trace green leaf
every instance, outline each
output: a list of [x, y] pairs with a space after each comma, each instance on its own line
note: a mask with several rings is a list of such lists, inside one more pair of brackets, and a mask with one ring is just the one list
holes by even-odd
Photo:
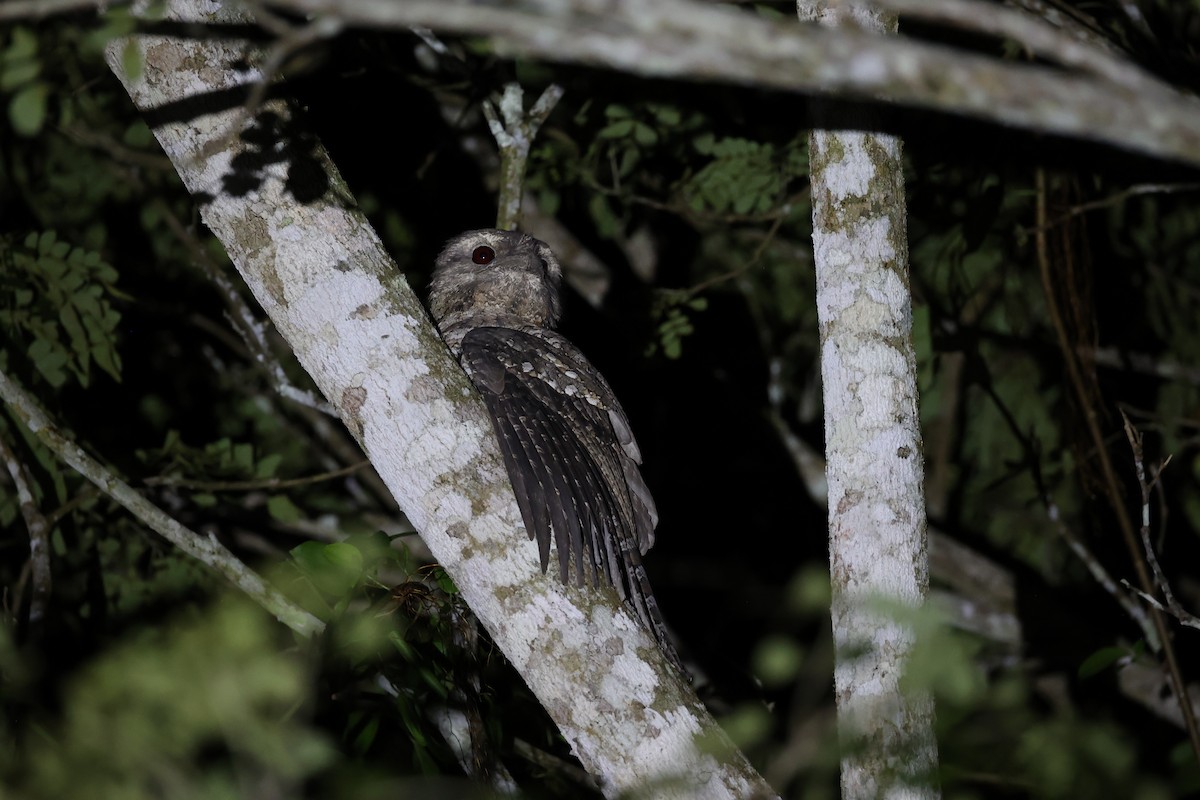
[[91, 354], [96, 363], [100, 368], [117, 382], [121, 383], [121, 369], [122, 365], [120, 357], [115, 348], [101, 344], [95, 344], [91, 350]]
[[594, 194], [589, 202], [589, 210], [597, 230], [604, 238], [613, 238], [619, 230], [619, 223], [608, 202], [606, 197], [600, 194]]
[[653, 128], [643, 123], [639, 122], [635, 124], [633, 132], [635, 141], [642, 146], [651, 146], [657, 143], [658, 139], [658, 134]]
[[315, 587], [326, 596], [339, 599], [346, 598], [361, 581], [363, 574], [362, 554], [352, 545], [344, 543], [324, 544], [317, 542], [307, 542], [291, 550], [293, 562], [303, 575], [309, 578]]
[[9, 118], [14, 130], [21, 135], [29, 137], [35, 136], [41, 131], [45, 121], [48, 92], [48, 87], [40, 83], [34, 83], [23, 88], [14, 94], [9, 104]]
[[65, 368], [69, 360], [62, 348], [55, 343], [43, 338], [38, 338], [27, 349], [27, 354], [38, 370], [50, 385], [57, 388], [65, 383], [67, 375]]
[[766, 687], [778, 687], [793, 681], [799, 672], [804, 660], [803, 650], [792, 638], [780, 636], [770, 636], [759, 643], [754, 654], [754, 672]]
[[352, 572], [356, 575], [362, 572], [363, 562], [363, 557], [359, 549], [348, 543], [340, 542], [326, 545], [323, 552], [324, 558], [332, 565], [339, 569]]
[[267, 502], [267, 510], [271, 517], [281, 522], [290, 523], [302, 519], [304, 515], [301, 509], [297, 506], [285, 495], [272, 495]]
[[39, 62], [32, 60], [24, 60], [22, 61], [5, 63], [0, 69], [0, 91], [10, 92], [33, 81], [40, 74], [41, 66]]
[[252, 444], [248, 443], [239, 443], [234, 446], [232, 451], [233, 461], [233, 465], [240, 473], [249, 475], [254, 473], [254, 449]]
[[439, 567], [434, 571], [433, 576], [439, 588], [448, 595], [453, 595], [458, 593], [457, 587], [447, 572], [443, 569]]
[[6, 62], [16, 60], [32, 58], [37, 54], [38, 44], [37, 38], [31, 29], [23, 25], [18, 25], [11, 29], [11, 40], [8, 46], [0, 57]]
[[683, 119], [679, 109], [672, 106], [653, 104], [648, 105], [650, 111], [661, 125], [665, 127], [673, 127], [679, 125]]
[[624, 149], [617, 168], [617, 173], [623, 178], [630, 175], [640, 160], [640, 152], [634, 147], [631, 146]]
[[86, 373], [90, 358], [90, 350], [87, 337], [76, 310], [70, 305], [64, 305], [61, 310], [59, 316], [60, 321], [78, 360], [80, 369]]
[[122, 69], [128, 79], [137, 81], [141, 76], [144, 66], [144, 60], [138, 42], [138, 37], [130, 37], [122, 50], [121, 57]]
[[1112, 646], [1099, 649], [1090, 655], [1083, 661], [1078, 669], [1078, 677], [1083, 678], [1089, 678], [1115, 665], [1130, 654], [1129, 648]]
[[633, 131], [636, 123], [632, 120], [628, 119], [623, 119], [608, 125], [600, 130], [596, 135], [598, 139], [617, 139], [626, 137]]
[[732, 713], [720, 718], [720, 725], [736, 746], [742, 749], [747, 749], [763, 741], [770, 733], [772, 722], [770, 714], [765, 707], [755, 704], [748, 703], [741, 706]]
[[270, 454], [259, 460], [255, 470], [255, 477], [259, 479], [265, 479], [274, 477], [283, 459], [283, 455], [278, 453]]

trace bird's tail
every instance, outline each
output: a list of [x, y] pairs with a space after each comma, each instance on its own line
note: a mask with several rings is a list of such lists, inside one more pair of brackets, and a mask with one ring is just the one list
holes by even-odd
[[690, 679], [690, 674], [684, 666], [670, 636], [650, 584], [639, 553], [626, 551], [626, 582], [625, 601], [653, 635], [660, 648], [675, 667]]

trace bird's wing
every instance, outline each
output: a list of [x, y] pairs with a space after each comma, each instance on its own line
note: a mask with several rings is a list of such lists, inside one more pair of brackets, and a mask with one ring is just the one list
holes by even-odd
[[640, 558], [652, 542], [658, 512], [637, 467], [642, 459], [625, 415], [604, 378], [567, 339], [550, 330], [482, 327], [470, 330], [462, 340], [461, 362], [486, 402], [527, 531], [538, 542], [542, 569], [547, 570], [551, 540], [555, 543], [562, 582], [569, 581], [572, 570], [579, 584], [605, 577], [649, 629], [673, 663], [684, 669], [668, 634]]
[[651, 540], [655, 518], [652, 501], [637, 469], [637, 449], [624, 414], [607, 384], [585, 357], [563, 337], [548, 331], [485, 327], [472, 330], [463, 339], [461, 356], [464, 367], [485, 398], [529, 535], [538, 541], [543, 569], [548, 565], [551, 540], [555, 543], [561, 578], [566, 582], [572, 570], [580, 584], [601, 574], [626, 597], [630, 578], [626, 565]]

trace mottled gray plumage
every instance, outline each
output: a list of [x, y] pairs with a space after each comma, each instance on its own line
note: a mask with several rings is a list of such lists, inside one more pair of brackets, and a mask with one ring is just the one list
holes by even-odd
[[625, 415], [607, 382], [574, 345], [553, 330], [562, 311], [559, 295], [561, 267], [546, 243], [517, 232], [477, 229], [450, 239], [437, 259], [430, 290], [430, 308], [443, 337], [485, 399], [529, 536], [538, 542], [543, 571], [547, 569], [553, 540], [561, 579], [596, 584], [602, 579], [613, 586], [653, 633], [666, 652], [678, 663], [646, 578], [640, 558], [653, 543], [658, 512], [638, 469], [642, 458]]

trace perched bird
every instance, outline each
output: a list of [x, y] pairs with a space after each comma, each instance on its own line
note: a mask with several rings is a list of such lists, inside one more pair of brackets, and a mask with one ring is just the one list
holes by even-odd
[[611, 584], [652, 633], [669, 657], [679, 665], [648, 582], [640, 557], [652, 546], [658, 517], [652, 497], [638, 469], [642, 459], [628, 421], [606, 380], [571, 342], [553, 330], [561, 314], [561, 266], [547, 244], [520, 232], [476, 229], [449, 240], [438, 257], [430, 288], [430, 309], [441, 334], [485, 400], [527, 531], [538, 544], [543, 572], [549, 566], [551, 541], [555, 543], [560, 580], [597, 585], [601, 579]]

